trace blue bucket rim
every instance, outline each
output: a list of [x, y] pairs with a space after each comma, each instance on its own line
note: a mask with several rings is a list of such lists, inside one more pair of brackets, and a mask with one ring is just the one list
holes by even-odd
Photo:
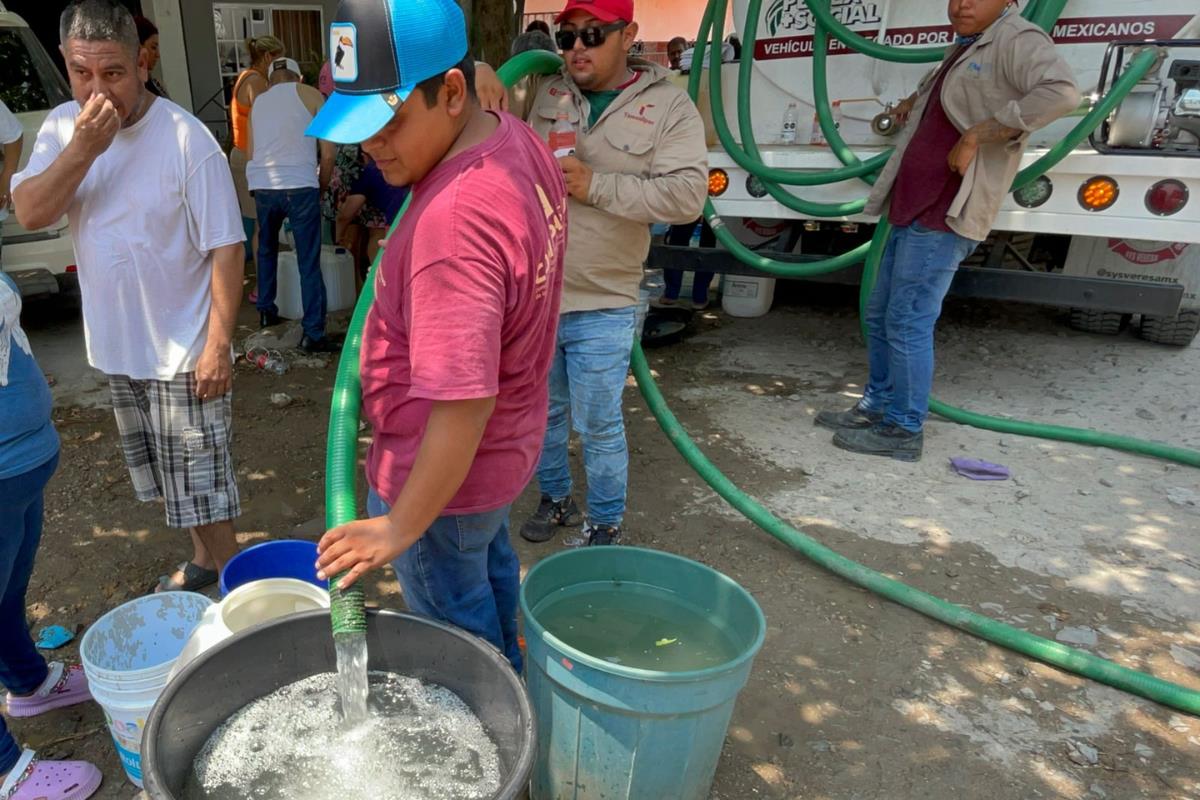
[[[230, 563], [246, 554], [267, 546], [286, 544], [299, 544], [310, 545], [315, 548], [318, 543], [303, 539], [290, 538], [286, 539], [272, 539], [254, 544], [240, 551], [235, 555], [221, 572], [218, 583], [219, 594], [223, 598], [232, 591], [226, 584], [226, 571]], [[328, 589], [328, 581], [322, 588]]]
[[533, 576], [546, 565], [572, 558], [585, 558], [589, 550], [582, 548], [562, 551], [539, 561], [527, 572], [519, 593], [519, 603], [525, 622], [527, 641], [531, 632], [548, 641], [574, 661], [606, 673], [639, 680], [666, 683], [679, 683], [712, 679], [736, 671], [757, 656], [765, 640], [766, 620], [761, 608], [750, 592], [726, 574], [698, 561], [658, 549], [618, 545], [623, 550], [628, 550], [667, 560], [671, 560], [712, 573], [719, 580], [729, 585], [746, 600], [754, 611], [759, 630], [752, 645], [736, 658], [719, 665], [698, 670], [680, 671], [660, 671], [615, 664], [572, 647], [547, 631], [532, 613], [527, 601], [525, 587]]

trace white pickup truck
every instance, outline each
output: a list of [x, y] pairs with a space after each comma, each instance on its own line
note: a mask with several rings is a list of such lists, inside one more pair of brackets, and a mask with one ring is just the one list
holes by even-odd
[[[24, 130], [22, 166], [27, 159], [42, 123], [51, 109], [70, 99], [69, 89], [63, 77], [33, 32], [21, 17], [8, 11], [0, 4], [0, 99], [19, 120]], [[65, 216], [43, 230], [27, 231], [20, 226], [14, 214], [9, 213], [3, 222], [0, 243], [0, 268], [11, 276], [25, 297], [55, 296], [72, 303], [78, 303], [78, 287], [73, 244]]]

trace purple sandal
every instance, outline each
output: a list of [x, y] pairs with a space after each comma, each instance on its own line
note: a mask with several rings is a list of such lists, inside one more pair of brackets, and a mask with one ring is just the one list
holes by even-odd
[[[85, 674], [81, 666], [66, 667], [58, 661], [49, 663], [50, 673], [39, 689], [29, 696], [17, 697], [9, 693], [6, 698], [8, 714], [15, 718], [32, 717], [54, 709], [65, 707], [88, 701], [92, 699]], [[5, 800], [1, 793], [0, 800]]]
[[14, 768], [0, 785], [0, 800], [85, 800], [93, 795], [101, 784], [103, 776], [99, 769], [90, 763], [82, 761], [39, 761], [32, 750], [25, 750]]

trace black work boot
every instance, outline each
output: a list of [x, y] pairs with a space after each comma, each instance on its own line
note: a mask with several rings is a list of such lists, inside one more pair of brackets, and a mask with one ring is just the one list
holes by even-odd
[[880, 423], [870, 428], [841, 430], [833, 436], [833, 444], [841, 449], [856, 453], [890, 457], [896, 460], [908, 462], [920, 461], [923, 449], [923, 432], [911, 432], [890, 423]]
[[336, 353], [341, 351], [342, 347], [341, 343], [335, 342], [328, 337], [324, 337], [320, 339], [313, 339], [306, 334], [303, 334], [298, 346], [300, 349], [309, 354], [328, 353]]
[[271, 327], [281, 324], [282, 320], [278, 313], [270, 312], [260, 312], [260, 329]]
[[538, 543], [549, 541], [554, 535], [558, 527], [568, 527], [578, 525], [582, 520], [582, 515], [573, 499], [569, 496], [557, 501], [546, 495], [542, 495], [538, 508], [530, 518], [525, 521], [520, 530], [520, 535], [528, 541]]
[[828, 410], [819, 412], [814, 420], [814, 424], [836, 431], [866, 429], [883, 421], [883, 412], [865, 411], [857, 403], [853, 408], [843, 411]]
[[619, 526], [600, 525], [589, 523], [584, 526], [583, 532], [585, 536], [587, 546], [603, 546], [620, 544], [622, 532]]

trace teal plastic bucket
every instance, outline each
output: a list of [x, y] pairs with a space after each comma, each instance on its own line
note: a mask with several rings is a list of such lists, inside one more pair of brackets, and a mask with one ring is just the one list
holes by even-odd
[[[526, 677], [537, 720], [538, 750], [531, 785], [531, 800], [703, 800], [708, 797], [736, 698], [746, 682], [765, 635], [765, 618], [753, 597], [732, 579], [702, 564], [668, 553], [632, 547], [601, 547], [565, 551], [544, 560], [530, 570], [520, 592], [527, 646]], [[674, 672], [637, 668], [609, 661], [569, 646], [544, 628], [537, 616], [580, 585], [634, 585], [669, 594], [716, 625], [733, 647], [730, 660], [704, 669]]]

